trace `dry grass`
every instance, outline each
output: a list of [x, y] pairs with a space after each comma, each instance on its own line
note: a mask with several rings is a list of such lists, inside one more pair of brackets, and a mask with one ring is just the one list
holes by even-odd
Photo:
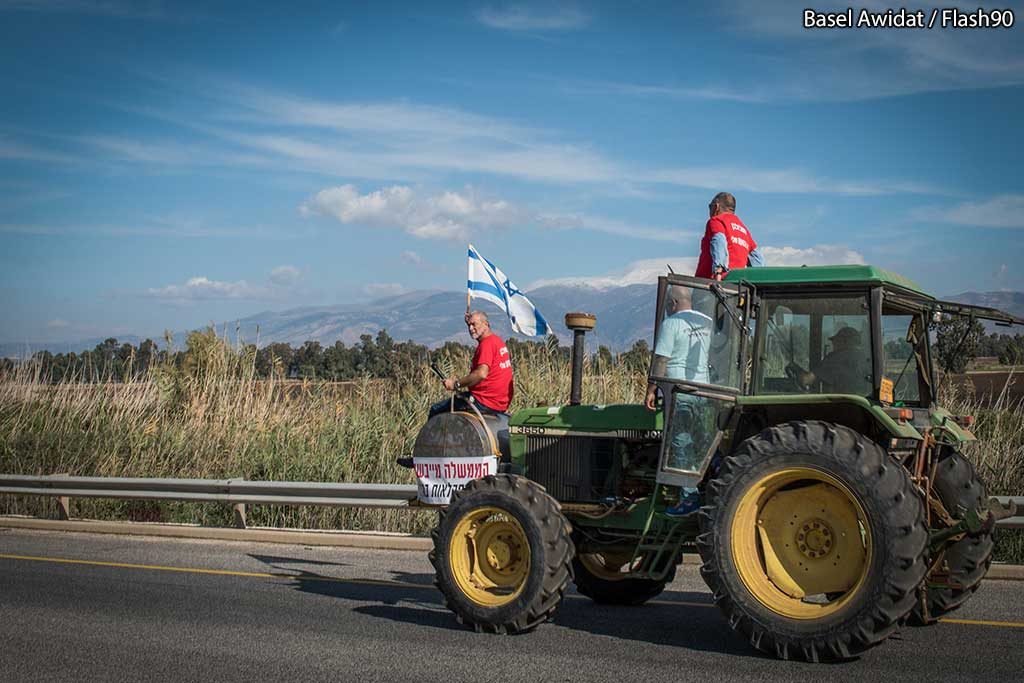
[[[411, 473], [395, 464], [395, 458], [408, 453], [430, 404], [445, 395], [428, 368], [414, 368], [394, 382], [366, 379], [350, 383], [342, 393], [329, 383], [297, 383], [257, 379], [252, 358], [238, 353], [210, 334], [195, 339], [184, 367], [162, 366], [129, 383], [83, 384], [73, 376], [54, 386], [43, 383], [36, 368], [21, 365], [12, 376], [0, 378], [0, 473], [199, 478], [245, 478], [254, 480], [413, 483]], [[993, 494], [1020, 494], [1024, 487], [1024, 406], [1000, 396], [984, 409], [972, 394], [951, 389], [942, 402], [956, 414], [976, 414], [979, 442], [966, 450]], [[433, 523], [432, 512], [260, 507], [249, 510], [251, 525], [426, 532]], [[570, 370], [561, 353], [535, 346], [516, 356], [516, 409], [541, 403], [560, 404], [567, 400]], [[224, 524], [231, 522], [228, 505], [210, 505], [76, 500], [75, 514], [82, 517]], [[601, 368], [600, 376], [584, 372], [584, 403], [636, 403], [643, 399], [645, 376], [619, 365]], [[0, 512], [52, 516], [56, 513], [54, 500], [0, 496]], [[1024, 543], [1018, 534], [1002, 534], [999, 556], [1024, 561]], [[469, 366], [468, 353], [440, 360], [455, 369]]]

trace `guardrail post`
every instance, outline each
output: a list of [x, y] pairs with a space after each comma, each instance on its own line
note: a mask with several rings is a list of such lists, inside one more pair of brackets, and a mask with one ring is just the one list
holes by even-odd
[[60, 496], [58, 499], [58, 518], [65, 521], [70, 519], [70, 498], [66, 496]]
[[246, 505], [243, 503], [238, 503], [233, 505], [234, 515], [234, 524], [235, 528], [244, 529], [246, 528]]

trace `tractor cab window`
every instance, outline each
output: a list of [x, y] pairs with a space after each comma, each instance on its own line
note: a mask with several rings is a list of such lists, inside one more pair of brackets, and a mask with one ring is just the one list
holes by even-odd
[[883, 358], [883, 377], [893, 383], [892, 392], [892, 401], [898, 405], [909, 404], [920, 405], [922, 396], [922, 388], [927, 396], [930, 375], [927, 370], [927, 340], [926, 327], [921, 313], [912, 313], [886, 306], [882, 311]]
[[683, 284], [668, 284], [660, 306], [651, 367], [651, 377], [660, 379], [740, 390], [742, 380], [739, 369], [739, 350], [742, 336], [738, 329], [741, 313], [736, 293], [723, 291], [718, 294], [707, 289]]
[[658, 482], [676, 485], [694, 485], [697, 477], [714, 453], [721, 435], [723, 417], [728, 415], [744, 385], [742, 348], [751, 323], [746, 316], [746, 301], [738, 286], [731, 284], [713, 285], [706, 280], [675, 276], [660, 279], [658, 309], [649, 381], [662, 392], [665, 425]]
[[871, 328], [867, 293], [808, 296], [794, 298], [765, 296], [762, 302], [762, 323], [764, 331], [758, 358], [756, 388], [759, 394], [809, 393], [837, 393], [870, 396], [873, 388], [872, 371]]

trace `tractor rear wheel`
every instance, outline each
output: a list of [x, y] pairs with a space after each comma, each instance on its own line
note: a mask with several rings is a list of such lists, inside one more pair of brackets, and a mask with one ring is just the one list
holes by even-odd
[[927, 533], [922, 504], [907, 473], [877, 445], [849, 428], [824, 422], [793, 422], [768, 429], [742, 443], [724, 462], [707, 489], [707, 504], [700, 511], [701, 532], [697, 542], [703, 561], [702, 574], [732, 627], [756, 648], [783, 659], [800, 658], [812, 661], [849, 658], [884, 640], [914, 607], [916, 590], [926, 572]]
[[637, 606], [659, 595], [674, 578], [676, 571], [675, 565], [671, 567], [664, 579], [660, 580], [635, 578], [629, 577], [628, 573], [633, 563], [633, 551], [629, 549], [584, 553], [579, 553], [573, 558], [574, 582], [579, 593], [588, 597], [600, 604]]
[[[979, 587], [990, 566], [994, 542], [992, 529], [988, 528], [962, 537], [939, 550], [926, 583], [924, 597], [927, 607], [919, 602], [913, 613], [913, 623], [924, 625], [936, 622], [940, 617], [960, 607]], [[970, 461], [955, 451], [947, 450], [941, 455], [937, 465], [933, 485], [934, 492], [954, 520], [962, 520], [969, 510], [975, 510], [983, 517], [988, 514], [986, 492]]]
[[446, 606], [455, 613], [459, 621], [481, 631], [497, 633], [515, 633], [531, 629], [549, 618], [560, 603], [572, 574], [571, 561], [574, 553], [569, 524], [556, 501], [538, 485], [522, 477], [502, 474], [472, 481], [452, 498], [451, 504], [441, 513], [439, 522], [433, 533], [434, 548], [429, 557], [436, 571], [435, 583], [444, 595]]

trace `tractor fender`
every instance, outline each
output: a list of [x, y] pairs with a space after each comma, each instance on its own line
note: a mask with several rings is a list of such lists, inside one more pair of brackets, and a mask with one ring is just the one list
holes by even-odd
[[921, 432], [908, 422], [898, 421], [887, 414], [882, 407], [860, 396], [847, 394], [781, 394], [779, 395], [739, 396], [736, 400], [741, 416], [736, 435], [740, 441], [771, 426], [795, 420], [819, 420], [846, 426], [870, 437], [878, 443], [894, 439], [919, 441], [923, 439]]

